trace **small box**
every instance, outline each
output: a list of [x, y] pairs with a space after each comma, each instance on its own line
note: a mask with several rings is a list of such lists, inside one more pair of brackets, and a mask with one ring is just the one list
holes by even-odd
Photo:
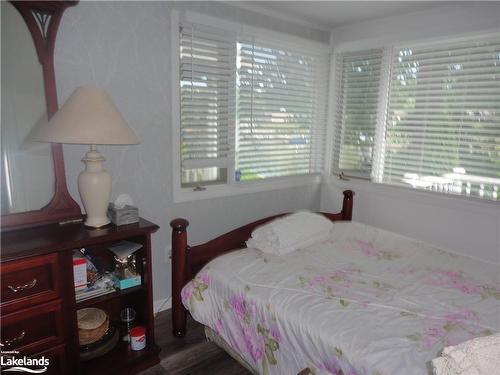
[[141, 285], [141, 277], [142, 276], [138, 275], [136, 276], [123, 279], [120, 279], [115, 276], [113, 276], [113, 280], [116, 288], [121, 290]]
[[74, 283], [75, 290], [82, 290], [86, 288], [87, 286], [87, 262], [85, 258], [73, 258]]
[[126, 205], [122, 208], [117, 208], [114, 203], [110, 203], [108, 207], [108, 215], [111, 221], [117, 226], [130, 224], [135, 223], [139, 221], [139, 217], [138, 208], [130, 205]]

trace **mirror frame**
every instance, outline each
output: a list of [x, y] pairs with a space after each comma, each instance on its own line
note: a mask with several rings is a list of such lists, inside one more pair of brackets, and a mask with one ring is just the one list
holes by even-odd
[[[57, 112], [58, 108], [56, 84], [54, 66], [54, 54], [55, 42], [60, 21], [66, 8], [77, 5], [78, 1], [9, 1], [19, 12], [25, 21], [33, 40], [39, 62], [42, 66], [47, 113], [49, 119]], [[64, 161], [62, 145], [53, 143], [51, 146], [54, 166], [54, 195], [47, 205], [38, 210], [1, 215], [1, 231], [17, 229], [24, 227], [71, 220], [83, 218], [80, 207], [69, 194], [66, 183]]]

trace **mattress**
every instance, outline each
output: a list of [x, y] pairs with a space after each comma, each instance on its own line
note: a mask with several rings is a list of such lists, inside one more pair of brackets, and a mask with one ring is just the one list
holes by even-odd
[[308, 367], [314, 374], [371, 375], [428, 375], [431, 361], [443, 348], [479, 336], [489, 335], [500, 330], [500, 265], [448, 252], [424, 243], [376, 228], [353, 222], [336, 222], [331, 231], [318, 243], [283, 256], [274, 256], [249, 248], [228, 253], [211, 261], [182, 290], [182, 301], [195, 320], [211, 328], [258, 374], [295, 374]]

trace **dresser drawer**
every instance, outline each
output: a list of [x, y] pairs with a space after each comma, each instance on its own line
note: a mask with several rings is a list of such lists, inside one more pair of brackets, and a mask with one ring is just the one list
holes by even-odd
[[29, 355], [36, 352], [53, 346], [62, 342], [64, 338], [62, 308], [62, 304], [61, 300], [56, 300], [51, 302], [17, 311], [1, 317], [1, 341], [3, 350], [17, 350], [22, 354]]
[[60, 294], [61, 283], [60, 282], [58, 269], [59, 267], [58, 254], [47, 255], [35, 257], [4, 263], [0, 265], [1, 282], [1, 314], [7, 314], [21, 308], [48, 301], [58, 298]]

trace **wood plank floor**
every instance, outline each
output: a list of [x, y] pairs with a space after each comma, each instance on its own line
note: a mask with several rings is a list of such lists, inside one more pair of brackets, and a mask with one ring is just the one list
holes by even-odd
[[158, 375], [162, 374], [177, 375], [209, 375], [213, 374], [222, 375], [250, 375], [252, 374], [248, 371], [221, 349], [213, 343], [207, 341], [204, 334], [203, 326], [192, 319], [188, 316], [187, 333], [184, 338], [177, 338], [172, 336], [171, 329], [171, 310], [166, 310], [159, 313], [155, 319], [155, 330], [156, 342], [161, 348], [160, 358], [161, 362], [157, 365], [140, 373], [140, 375]]

